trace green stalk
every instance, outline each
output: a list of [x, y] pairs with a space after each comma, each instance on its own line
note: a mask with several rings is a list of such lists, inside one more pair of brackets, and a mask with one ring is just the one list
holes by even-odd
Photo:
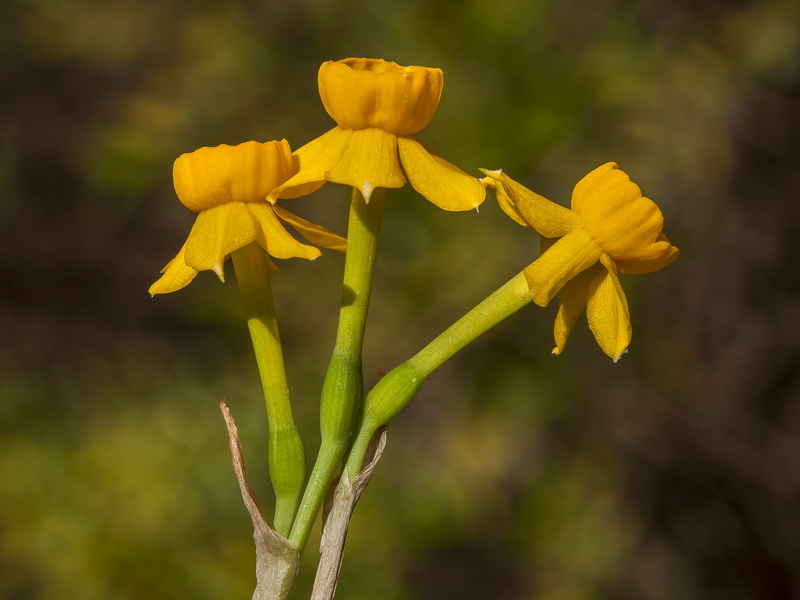
[[283, 536], [288, 536], [294, 519], [305, 478], [305, 458], [303, 444], [293, 419], [278, 327], [271, 290], [268, 258], [262, 248], [254, 242], [232, 253], [232, 258], [259, 371], [265, 399], [269, 425], [269, 470], [276, 497], [274, 529]]
[[371, 292], [375, 258], [383, 210], [385, 189], [375, 189], [368, 203], [358, 189], [354, 188], [351, 201], [341, 303], [336, 341], [322, 390], [320, 415], [321, 447], [289, 538], [302, 552], [329, 486], [339, 472], [344, 455], [350, 443], [354, 425], [360, 418], [363, 402], [362, 346]]
[[381, 379], [366, 397], [362, 424], [349, 455], [347, 467], [350, 478], [354, 478], [360, 472], [369, 442], [377, 429], [388, 422], [409, 403], [427, 377], [457, 352], [494, 326], [532, 301], [524, 273], [519, 273], [465, 315], [414, 356], [391, 371]]

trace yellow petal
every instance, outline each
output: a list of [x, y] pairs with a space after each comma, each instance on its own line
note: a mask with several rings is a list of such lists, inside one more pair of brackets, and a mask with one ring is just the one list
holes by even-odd
[[320, 96], [327, 112], [340, 126], [350, 129], [380, 128], [396, 135], [413, 135], [425, 127], [433, 116], [441, 95], [444, 75], [440, 69], [411, 66], [406, 67], [382, 59], [349, 58], [341, 61], [328, 61], [320, 67], [318, 79]]
[[656, 242], [663, 229], [663, 216], [657, 205], [651, 200], [642, 196], [639, 186], [632, 182], [626, 173], [618, 168], [615, 163], [606, 163], [585, 176], [576, 186], [573, 193], [572, 208], [583, 217], [584, 227], [593, 235], [604, 251], [618, 260], [653, 260], [665, 253], [665, 246]]
[[598, 264], [585, 270], [566, 283], [559, 294], [559, 307], [554, 326], [554, 337], [556, 345], [552, 352], [557, 355], [562, 354], [568, 338], [578, 319], [586, 307], [590, 284], [594, 278], [603, 267]]
[[[309, 195], [322, 187], [326, 182], [324, 179], [319, 181], [315, 181], [303, 183], [299, 183], [290, 187], [286, 188], [285, 187], [275, 195], [275, 200], [279, 197], [282, 199], [291, 199]], [[266, 197], [269, 201], [270, 196]]]
[[570, 231], [580, 226], [582, 219], [573, 211], [548, 200], [542, 196], [530, 190], [513, 180], [501, 170], [493, 171], [480, 169], [486, 176], [483, 181], [489, 186], [494, 188], [499, 205], [506, 214], [518, 223], [524, 226], [535, 230], [545, 237], [551, 238], [564, 236]]
[[286, 140], [261, 143], [252, 141], [234, 146], [224, 145], [201, 148], [191, 153], [181, 155], [174, 163], [173, 172], [175, 190], [181, 202], [192, 211], [200, 212], [227, 202], [250, 202], [263, 200], [274, 188], [287, 180], [294, 172], [291, 150]]
[[184, 244], [177, 256], [167, 264], [162, 270], [163, 276], [150, 286], [149, 291], [151, 295], [170, 293], [181, 289], [189, 284], [197, 276], [197, 271], [187, 266], [185, 262], [186, 244]]
[[480, 169], [486, 176], [480, 180], [486, 187], [494, 190], [496, 199], [502, 211], [508, 215], [512, 220], [526, 228], [533, 229], [532, 225], [523, 217], [517, 206], [510, 197], [503, 182], [503, 178], [508, 178], [501, 170], [494, 170]]
[[331, 167], [326, 176], [327, 181], [344, 184], [359, 189], [368, 203], [373, 190], [377, 188], [401, 188], [406, 181], [401, 168], [398, 153], [397, 136], [380, 129], [370, 128], [352, 131], [351, 139], [337, 163]]
[[293, 157], [297, 171], [295, 175], [269, 193], [268, 200], [273, 203], [279, 198], [293, 198], [305, 195], [314, 191], [323, 185], [326, 180], [326, 173], [338, 162], [352, 137], [352, 131], [336, 127], [306, 144], [294, 152]]
[[670, 244], [666, 236], [662, 233], [653, 246], [659, 248], [661, 253], [654, 258], [646, 260], [631, 261], [625, 260], [617, 260], [616, 264], [620, 273], [629, 274], [646, 274], [660, 269], [677, 259], [679, 255], [679, 249]]
[[414, 137], [398, 137], [398, 143], [400, 159], [407, 178], [416, 191], [440, 208], [450, 211], [465, 211], [474, 209], [482, 203], [485, 198], [485, 189], [481, 182], [430, 151]]
[[302, 218], [275, 204], [273, 208], [277, 216], [282, 220], [290, 224], [306, 239], [313, 244], [342, 252], [346, 251], [346, 239], [319, 225], [310, 222]]
[[544, 308], [568, 281], [600, 259], [602, 251], [589, 234], [584, 229], [575, 229], [560, 239], [533, 263], [524, 269], [530, 292], [536, 304]]
[[225, 260], [231, 252], [248, 244], [256, 239], [256, 227], [246, 205], [240, 202], [224, 204], [204, 211], [199, 214], [187, 240], [186, 247], [186, 265], [198, 271], [213, 270], [224, 282], [223, 265]]
[[285, 228], [276, 215], [273, 206], [265, 203], [251, 203], [246, 206], [252, 217], [253, 221], [258, 225], [255, 239], [258, 243], [267, 253], [276, 258], [285, 259], [296, 257], [312, 260], [321, 255], [321, 251], [317, 248], [302, 243], [295, 239]]
[[603, 263], [613, 269], [603, 268], [592, 281], [589, 288], [587, 304], [587, 318], [589, 326], [602, 350], [616, 362], [625, 352], [630, 344], [632, 333], [628, 304], [623, 290], [612, 264], [604, 257]]

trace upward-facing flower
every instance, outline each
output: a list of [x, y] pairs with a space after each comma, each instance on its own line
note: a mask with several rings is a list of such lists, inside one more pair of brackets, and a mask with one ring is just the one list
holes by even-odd
[[514, 181], [500, 171], [485, 171], [484, 183], [495, 189], [499, 205], [515, 222], [539, 232], [544, 238], [542, 256], [524, 270], [531, 295], [535, 303], [544, 307], [560, 292], [554, 335], [556, 343], [554, 354], [560, 354], [575, 323], [585, 307], [590, 328], [604, 352], [616, 361], [629, 347], [632, 334], [628, 306], [617, 273], [642, 274], [660, 269], [678, 257], [678, 249], [670, 244], [663, 232], [663, 216], [657, 204], [642, 195], [640, 188], [614, 163], [609, 162], [593, 170], [576, 185], [572, 195], [571, 210], [549, 201]]
[[414, 66], [406, 67], [380, 59], [350, 58], [326, 62], [320, 67], [318, 79], [320, 95], [326, 110], [338, 126], [295, 151], [300, 169], [297, 174], [269, 195], [273, 202], [283, 190], [299, 189], [306, 193], [327, 181], [344, 184], [360, 189], [367, 201], [375, 188], [401, 188], [407, 179], [419, 193], [441, 208], [452, 211], [470, 210], [480, 205], [486, 194], [480, 182], [432, 152], [414, 136], [430, 122], [439, 102], [443, 85], [443, 73], [439, 69]]
[[[266, 196], [295, 173], [290, 147], [286, 140], [259, 143], [252, 141], [234, 146], [223, 145], [203, 148], [181, 156], [175, 161], [173, 171], [175, 190], [181, 202], [198, 215], [187, 240], [176, 257], [162, 270], [163, 276], [150, 287], [150, 295], [174, 292], [188, 285], [200, 271], [213, 270], [224, 282], [223, 263], [230, 253], [255, 241], [272, 257], [284, 259], [295, 257], [314, 259], [321, 254], [320, 249], [299, 242], [285, 228], [284, 223], [290, 224], [309, 241], [326, 248], [344, 250], [346, 243], [344, 239], [322, 227], [309, 222], [266, 200]], [[286, 197], [294, 197], [288, 191]]]

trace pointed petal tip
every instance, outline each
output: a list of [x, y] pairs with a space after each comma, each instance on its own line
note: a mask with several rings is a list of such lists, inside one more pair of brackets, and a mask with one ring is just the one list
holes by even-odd
[[214, 262], [213, 265], [213, 269], [216, 274], [220, 280], [220, 281], [224, 283], [225, 281], [224, 275], [224, 271], [220, 263], [218, 262]]
[[361, 192], [364, 198], [366, 203], [369, 203], [371, 195], [374, 189], [370, 181], [364, 181], [362, 185]]
[[551, 354], [556, 355], [560, 355], [562, 352], [562, 350], [557, 346], [552, 349]]
[[148, 288], [147, 292], [151, 299], [157, 295], [165, 293], [163, 290], [163, 286], [157, 286], [162, 281], [160, 279], [154, 283]]
[[623, 351], [618, 354], [613, 360], [614, 364], [617, 364], [621, 357], [628, 353], [628, 348], [626, 347]]
[[479, 168], [480, 171], [485, 174], [485, 177], [479, 179], [479, 182], [485, 187], [492, 187], [495, 185], [492, 181], [496, 179], [503, 174], [502, 169], [493, 170], [487, 169]]

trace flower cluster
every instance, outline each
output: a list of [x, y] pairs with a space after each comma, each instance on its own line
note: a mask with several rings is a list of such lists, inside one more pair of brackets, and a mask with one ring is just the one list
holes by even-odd
[[[243, 469], [238, 437], [229, 412], [226, 416], [237, 479], [254, 525], [258, 559], [255, 598], [286, 598], [328, 490], [335, 488], [322, 536], [320, 568], [312, 597], [330, 597], [337, 577], [349, 516], [380, 455], [380, 441], [371, 460], [364, 462], [379, 429], [408, 404], [427, 377], [453, 355], [508, 316], [533, 302], [544, 308], [558, 295], [554, 353], [560, 355], [579, 316], [586, 310], [589, 326], [603, 351], [617, 362], [631, 342], [630, 313], [618, 274], [654, 272], [676, 259], [679, 251], [664, 237], [662, 212], [615, 163], [606, 163], [585, 176], [574, 189], [570, 208], [553, 203], [511, 179], [502, 170], [485, 171], [482, 180], [467, 174], [429, 149], [416, 136], [433, 118], [444, 86], [442, 70], [401, 64], [376, 59], [351, 58], [322, 64], [318, 77], [320, 97], [335, 127], [293, 152], [286, 140], [205, 147], [179, 157], [174, 163], [174, 186], [180, 202], [198, 215], [185, 243], [149, 290], [152, 295], [174, 292], [191, 283], [200, 271], [214, 271], [224, 282], [224, 262], [231, 256], [264, 393], [269, 427], [269, 469], [275, 500], [273, 530], [260, 512]], [[406, 182], [434, 205], [449, 212], [476, 209], [492, 188], [502, 210], [514, 221], [541, 234], [542, 254], [405, 362], [392, 369], [366, 393], [364, 382], [362, 353], [386, 189], [403, 187]], [[305, 258], [312, 261], [321, 255], [320, 247], [346, 252], [336, 339], [320, 395], [319, 450], [312, 471], [306, 476], [305, 447], [293, 415], [269, 273], [280, 273], [273, 259]], [[353, 187], [346, 239], [289, 211], [281, 203], [313, 193], [328, 181]]]
[[323, 105], [337, 126], [292, 153], [286, 140], [201, 149], [177, 158], [174, 168], [175, 189], [183, 205], [199, 214], [186, 242], [149, 290], [151, 294], [174, 292], [190, 283], [199, 271], [212, 270], [223, 280], [223, 262], [233, 251], [255, 242], [273, 258], [317, 258], [320, 249], [297, 241], [284, 227], [288, 223], [310, 243], [329, 249], [344, 250], [345, 240], [324, 228], [304, 220], [277, 204], [279, 199], [305, 196], [330, 181], [359, 189], [367, 203], [376, 188], [400, 188], [408, 181], [419, 193], [440, 208], [450, 211], [471, 210], [483, 203], [486, 188], [492, 188], [502, 209], [516, 222], [538, 232], [544, 238], [542, 255], [524, 270], [533, 302], [546, 307], [558, 293], [559, 308], [555, 324], [555, 354], [560, 354], [580, 314], [586, 309], [589, 325], [603, 351], [616, 361], [626, 351], [632, 335], [627, 302], [618, 277], [618, 273], [646, 273], [662, 268], [679, 255], [664, 235], [662, 212], [615, 163], [606, 163], [585, 176], [575, 187], [570, 209], [549, 201], [509, 178], [504, 172], [484, 170], [485, 178], [477, 180], [431, 151], [415, 137], [431, 121], [440, 100], [444, 78], [440, 69], [401, 65], [378, 59], [351, 58], [322, 64], [317, 80]]

